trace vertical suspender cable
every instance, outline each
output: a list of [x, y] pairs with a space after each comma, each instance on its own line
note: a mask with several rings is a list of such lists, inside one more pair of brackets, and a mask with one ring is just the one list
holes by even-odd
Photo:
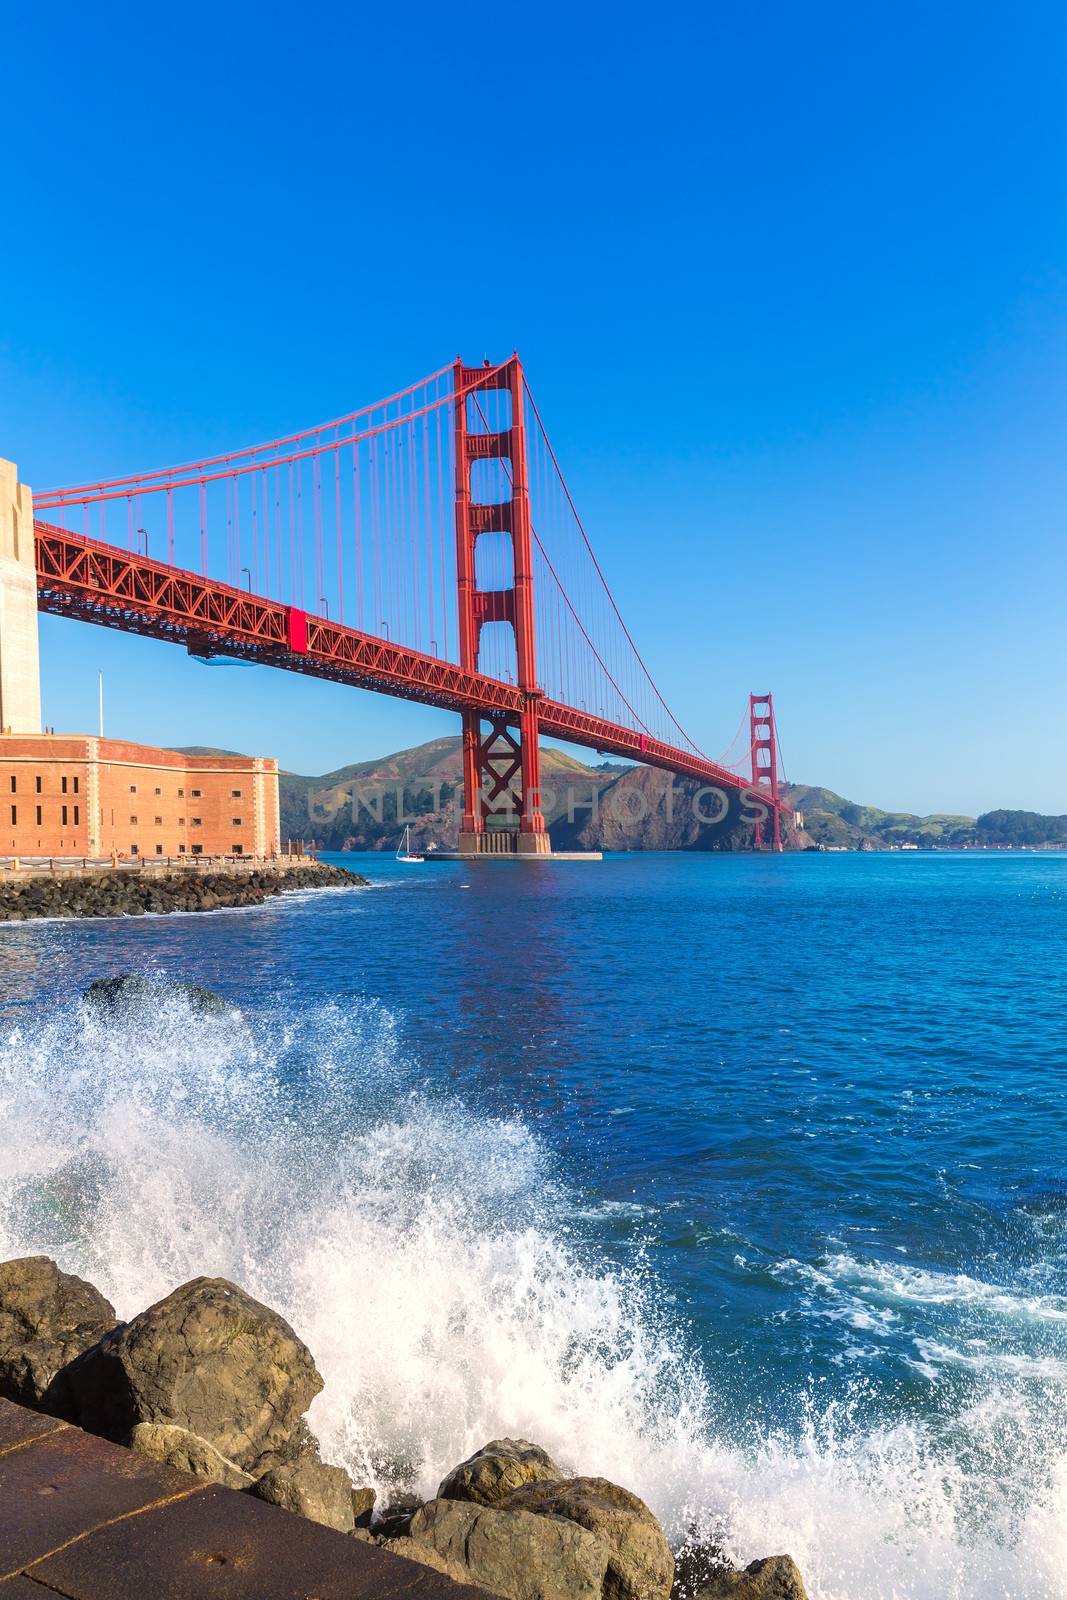
[[[446, 584], [446, 516], [444, 486], [445, 471], [443, 453], [443, 436], [441, 416], [441, 408], [438, 408], [436, 429], [437, 449], [440, 561], [442, 604], [442, 656], [449, 659], [448, 636], [448, 590]], [[447, 413], [444, 434], [445, 441], [449, 436]]]
[[297, 564], [299, 588], [299, 603], [302, 610], [307, 610], [306, 589], [304, 566], [303, 504], [303, 463], [297, 463], [296, 488], [296, 532]]
[[352, 465], [354, 520], [355, 555], [357, 590], [357, 627], [362, 631], [364, 624], [364, 587], [361, 516], [361, 489], [359, 471], [359, 443], [354, 441], [352, 447]]
[[258, 499], [256, 479], [256, 472], [249, 474], [250, 482], [251, 516], [251, 541], [252, 545], [251, 566], [251, 578], [258, 593], [260, 587], [259, 572], [259, 549], [257, 516], [258, 506]]
[[421, 594], [423, 585], [423, 579], [419, 532], [421, 525], [419, 514], [418, 475], [417, 462], [418, 424], [413, 420], [410, 424], [409, 477], [410, 499], [410, 513], [412, 533], [412, 585], [414, 600], [416, 645], [419, 649], [423, 648]]
[[323, 562], [322, 500], [321, 489], [321, 457], [317, 454], [312, 458], [313, 470], [313, 515], [315, 550], [315, 568], [316, 588], [315, 607], [320, 616], [325, 593], [325, 584]]
[[240, 586], [241, 570], [239, 501], [240, 478], [235, 474], [233, 479], [234, 495], [234, 543], [235, 567], [234, 582]]
[[344, 616], [343, 565], [342, 546], [341, 492], [340, 481], [340, 444], [334, 449], [335, 481], [335, 506], [338, 588], [338, 620], [343, 624]]
[[283, 596], [283, 567], [281, 503], [280, 496], [280, 466], [276, 464], [274, 469], [275, 513], [276, 576], [277, 582], [277, 596], [280, 601]]
[[297, 588], [296, 546], [294, 528], [295, 514], [293, 463], [289, 461], [288, 466], [288, 521], [290, 568], [290, 603], [295, 607], [301, 603]]
[[422, 444], [423, 516], [426, 568], [428, 583], [428, 608], [429, 612], [428, 641], [431, 645], [437, 641], [437, 633], [433, 565], [434, 553], [431, 533], [429, 447], [429, 415], [423, 418], [421, 430]]
[[377, 453], [377, 438], [373, 436], [370, 442], [371, 484], [371, 513], [373, 556], [374, 594], [374, 615], [371, 621], [370, 633], [378, 634], [381, 620], [381, 572], [379, 480]]

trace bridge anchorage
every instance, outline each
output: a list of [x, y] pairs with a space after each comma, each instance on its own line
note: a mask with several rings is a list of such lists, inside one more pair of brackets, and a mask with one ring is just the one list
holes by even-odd
[[44, 491], [33, 500], [11, 463], [0, 464], [0, 727], [39, 732], [34, 608], [177, 643], [196, 656], [232, 656], [453, 710], [461, 718], [463, 747], [462, 854], [476, 857], [546, 858], [552, 853], [541, 805], [540, 738], [544, 736], [656, 768], [726, 792], [754, 822], [754, 847], [782, 849], [784, 799], [772, 697], [754, 694], [727, 755], [713, 761], [700, 750], [671, 712], [625, 624], [582, 523], [517, 356], [474, 368], [458, 360], [387, 399], [285, 437], [180, 466]]

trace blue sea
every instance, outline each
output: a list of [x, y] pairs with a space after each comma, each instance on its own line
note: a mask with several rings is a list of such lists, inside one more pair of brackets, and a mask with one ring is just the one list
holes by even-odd
[[[368, 874], [372, 887], [300, 894], [251, 911], [0, 928], [0, 1256], [44, 1250], [99, 1284], [128, 1316], [196, 1273], [224, 1273], [283, 1311], [312, 1348], [326, 1384], [311, 1413], [326, 1455], [381, 1490], [433, 1490], [446, 1468], [494, 1435], [535, 1438], [569, 1470], [612, 1477], [641, 1493], [679, 1541], [709, 1537], [740, 1561], [788, 1550], [817, 1600], [1067, 1596], [1067, 854], [631, 855], [584, 863], [402, 866], [378, 855], [332, 858]], [[205, 983], [241, 1008], [226, 1018], [192, 1013], [180, 997], [108, 1018], [78, 1000], [91, 978], [130, 970]]]

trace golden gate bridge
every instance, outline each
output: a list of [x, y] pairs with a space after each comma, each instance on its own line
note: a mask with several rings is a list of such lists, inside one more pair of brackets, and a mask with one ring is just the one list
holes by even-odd
[[632, 638], [591, 544], [516, 354], [499, 365], [454, 363], [368, 407], [270, 442], [179, 466], [42, 491], [33, 498], [39, 609], [178, 643], [199, 656], [229, 655], [456, 711], [462, 719], [464, 771], [461, 849], [477, 853], [548, 854], [550, 846], [540, 805], [540, 735], [643, 763], [746, 797], [753, 810], [755, 844], [781, 847], [780, 755], [771, 694], [752, 694], [731, 748], [716, 761], [703, 753], [674, 716]]

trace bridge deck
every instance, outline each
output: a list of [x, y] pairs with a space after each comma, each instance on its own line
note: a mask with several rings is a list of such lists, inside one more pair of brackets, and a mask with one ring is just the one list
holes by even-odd
[[[230, 655], [456, 711], [476, 711], [518, 724], [526, 697], [517, 686], [399, 644], [84, 536], [39, 521], [35, 523], [39, 609], [58, 615], [77, 618], [181, 644], [194, 653]], [[538, 718], [544, 734], [605, 754], [619, 756], [736, 792], [750, 787], [747, 779], [691, 751], [679, 748], [573, 706], [544, 697], [538, 701]]]

